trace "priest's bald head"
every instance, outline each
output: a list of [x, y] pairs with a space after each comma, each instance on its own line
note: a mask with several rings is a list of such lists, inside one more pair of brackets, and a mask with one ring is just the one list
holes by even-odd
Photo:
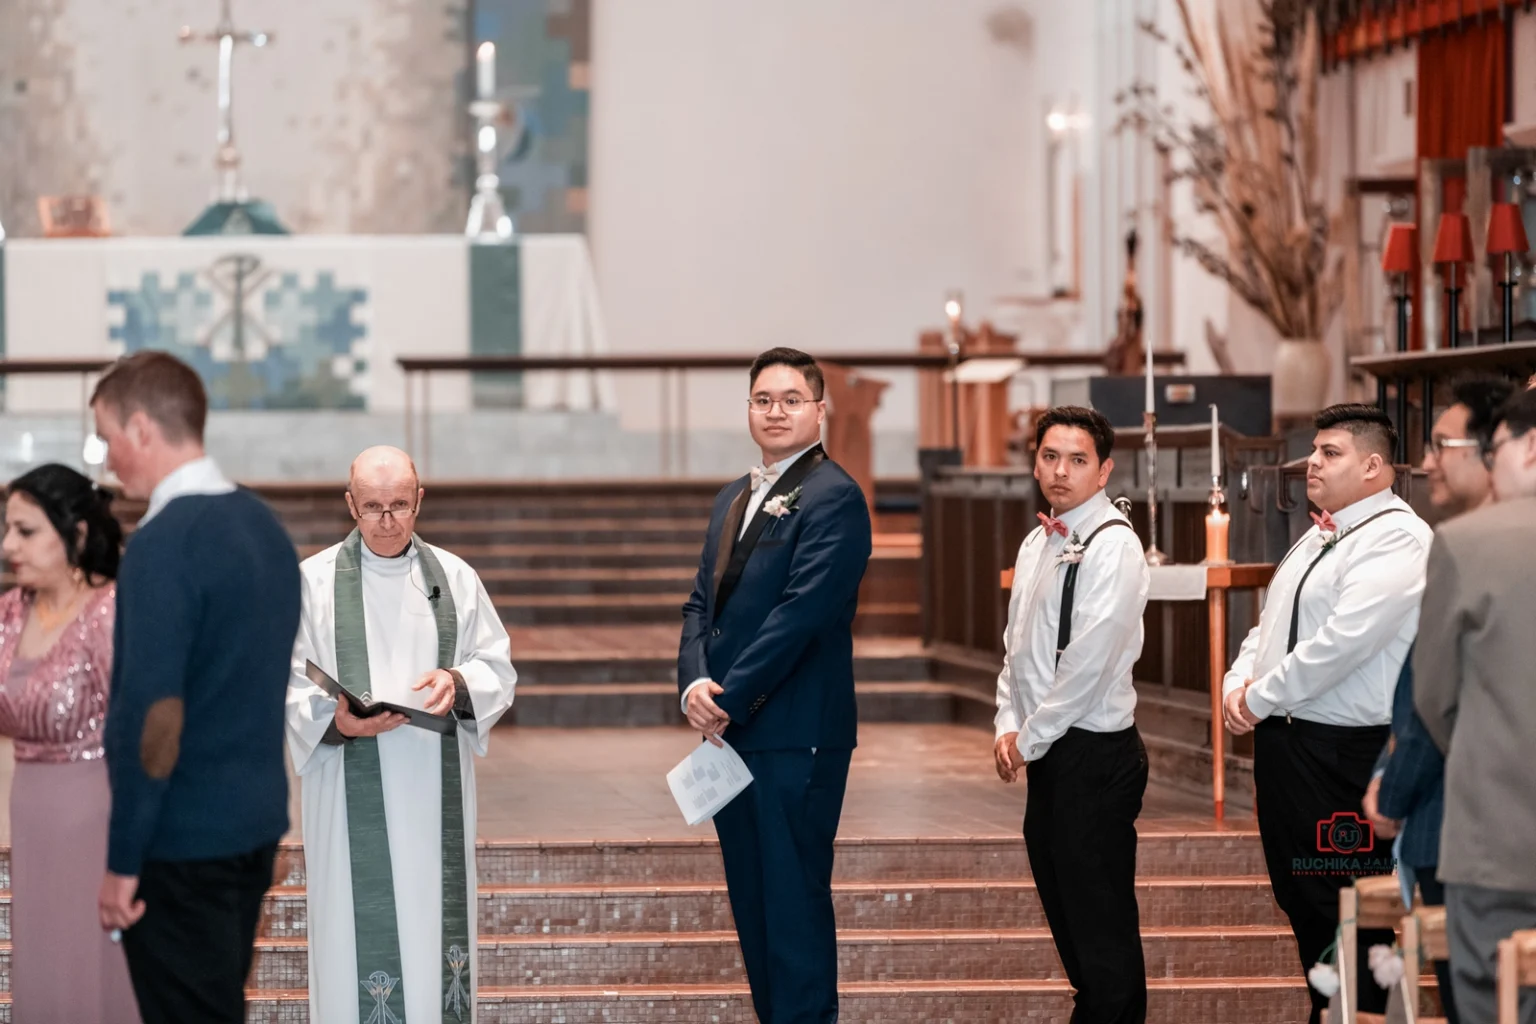
[[368, 449], [357, 456], [351, 466], [346, 497], [349, 509], [359, 528], [364, 542], [373, 553], [386, 557], [400, 555], [409, 544], [424, 493], [413, 461], [405, 451], [389, 446], [377, 446]]

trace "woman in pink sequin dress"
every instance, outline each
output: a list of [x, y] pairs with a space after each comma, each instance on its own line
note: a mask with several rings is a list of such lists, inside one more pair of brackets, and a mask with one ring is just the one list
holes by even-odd
[[11, 482], [6, 502], [3, 553], [17, 585], [0, 596], [0, 733], [13, 738], [16, 763], [11, 795], [11, 857], [12, 1019], [27, 1024], [136, 1024], [139, 1018], [121, 947], [100, 930], [96, 895], [105, 862], [111, 800], [101, 738], [111, 675], [116, 573], [121, 549], [121, 529], [109, 509], [110, 497], [73, 469], [46, 464]]

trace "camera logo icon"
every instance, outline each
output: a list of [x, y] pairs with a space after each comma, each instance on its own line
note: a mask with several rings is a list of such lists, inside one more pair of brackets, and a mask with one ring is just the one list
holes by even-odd
[[1374, 848], [1374, 826], [1368, 821], [1353, 811], [1340, 811], [1317, 823], [1317, 847], [1320, 853], [1329, 853], [1347, 855], [1371, 852]]

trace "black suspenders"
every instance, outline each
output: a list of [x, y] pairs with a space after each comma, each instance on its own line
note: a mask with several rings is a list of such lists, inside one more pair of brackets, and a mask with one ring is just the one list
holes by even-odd
[[[1056, 660], [1058, 664], [1063, 653], [1071, 641], [1072, 625], [1071, 625], [1075, 587], [1081, 562], [1075, 562], [1068, 565], [1063, 585], [1057, 643]], [[1107, 529], [1117, 526], [1131, 528], [1131, 524], [1124, 519], [1112, 518], [1103, 523], [1092, 532], [1082, 543], [1084, 553], [1095, 537]]]
[[1303, 587], [1311, 573], [1322, 559], [1346, 537], [1370, 522], [1387, 514], [1406, 511], [1398, 507], [1392, 507], [1374, 514], [1340, 534], [1318, 554], [1308, 566], [1296, 586], [1290, 620], [1288, 637], [1287, 654], [1291, 653], [1297, 645], [1299, 624], [1299, 607]]

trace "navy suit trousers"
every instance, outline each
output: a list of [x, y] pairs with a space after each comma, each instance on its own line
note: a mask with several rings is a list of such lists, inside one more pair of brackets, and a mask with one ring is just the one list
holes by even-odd
[[840, 817], [851, 756], [850, 750], [801, 750], [741, 751], [754, 782], [715, 816], [729, 894], [754, 1006], [760, 1024], [833, 1024], [837, 1019], [837, 944], [831, 888], [834, 842]]

